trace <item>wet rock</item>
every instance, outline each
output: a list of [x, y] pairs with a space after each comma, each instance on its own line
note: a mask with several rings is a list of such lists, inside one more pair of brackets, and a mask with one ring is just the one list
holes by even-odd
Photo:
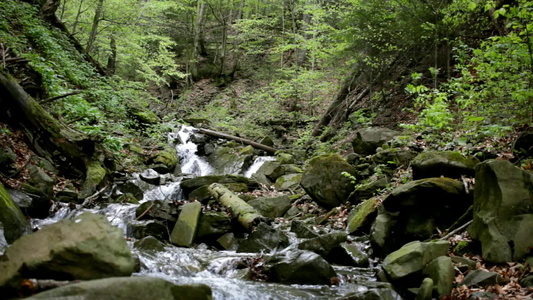
[[161, 177], [159, 174], [159, 173], [152, 169], [146, 169], [140, 174], [139, 175], [140, 179], [150, 184], [156, 185], [160, 185], [161, 183]]
[[147, 236], [139, 240], [134, 243], [134, 247], [137, 249], [144, 251], [164, 251], [165, 247], [163, 243], [154, 237], [152, 236]]
[[424, 268], [423, 273], [433, 280], [434, 288], [435, 289], [439, 299], [442, 299], [449, 295], [450, 295], [453, 285], [455, 278], [455, 273], [454, 266], [450, 258], [451, 257], [441, 256], [433, 260]]
[[293, 155], [289, 153], [283, 152], [278, 152], [280, 151], [276, 152], [276, 161], [282, 164], [293, 164], [295, 163], [295, 159]]
[[309, 239], [318, 237], [320, 235], [314, 231], [307, 226], [306, 226], [304, 222], [294, 219], [293, 221], [292, 219], [290, 231], [295, 233], [298, 238], [309, 238]]
[[481, 242], [482, 254], [485, 260], [495, 263], [503, 263], [511, 261], [518, 261], [526, 257], [533, 246], [533, 198], [533, 173], [518, 168], [509, 162], [500, 160], [488, 160], [476, 166], [476, 184], [473, 210], [474, 216], [473, 222], [468, 229], [470, 236]]
[[384, 260], [382, 266], [384, 270], [391, 279], [396, 282], [401, 281], [408, 287], [418, 286], [419, 282], [415, 280], [413, 282], [411, 278], [421, 274], [424, 267], [427, 263], [440, 256], [446, 255], [448, 250], [449, 245], [447, 241], [442, 241], [422, 243], [423, 242], [415, 241], [405, 245], [398, 250], [388, 255]]
[[144, 192], [143, 191], [134, 181], [130, 180], [131, 181], [126, 181], [124, 184], [116, 186], [121, 193], [127, 194], [128, 193], [134, 195], [134, 197], [138, 200], [142, 200], [144, 196]]
[[143, 203], [136, 208], [136, 219], [140, 220], [149, 219], [156, 219], [166, 221], [168, 221], [172, 223], [176, 221], [176, 217], [178, 214], [177, 208], [174, 206], [166, 202], [158, 200], [148, 201]]
[[186, 195], [198, 188], [203, 186], [207, 186], [213, 183], [227, 184], [230, 183], [243, 183], [251, 190], [259, 188], [259, 184], [254, 180], [243, 176], [235, 175], [209, 175], [207, 176], [201, 176], [193, 178], [183, 180], [180, 185]]
[[329, 263], [319, 255], [313, 252], [300, 250], [295, 250], [277, 254], [274, 256], [267, 259], [267, 265], [264, 271], [267, 275], [270, 281], [274, 282], [290, 284], [331, 284], [331, 279], [337, 275]]
[[152, 220], [147, 221], [133, 221], [127, 224], [134, 238], [139, 239], [144, 238], [148, 236], [152, 236], [158, 239], [163, 241], [169, 238], [167, 226], [158, 221]]
[[123, 236], [123, 232], [109, 223], [105, 217], [87, 212], [71, 220], [63, 220], [51, 225], [47, 226], [32, 234], [23, 236], [7, 249], [0, 263], [0, 286], [4, 289], [18, 289], [23, 278], [44, 278], [60, 280], [85, 280], [116, 276], [128, 276], [132, 274], [134, 267], [134, 262], [129, 248]]
[[197, 231], [196, 238], [199, 242], [207, 242], [214, 241], [232, 230], [231, 221], [230, 217], [226, 213], [222, 212], [207, 211], [201, 215], [199, 222]]
[[374, 154], [376, 149], [400, 134], [400, 132], [386, 128], [376, 127], [367, 128], [361, 129], [356, 132], [356, 138], [352, 141], [352, 145], [355, 153], [360, 154], [364, 156]]
[[351, 203], [357, 203], [370, 198], [374, 196], [377, 192], [387, 187], [390, 182], [389, 178], [386, 176], [381, 176], [377, 178], [370, 178], [359, 183], [351, 194], [350, 199]]
[[254, 175], [260, 176], [262, 175], [266, 176], [267, 179], [274, 182], [280, 177], [283, 175], [285, 171], [280, 162], [274, 161], [265, 161], [257, 171]]
[[260, 251], [270, 252], [277, 249], [281, 249], [286, 247], [290, 244], [288, 238], [281, 230], [275, 229], [266, 224], [262, 222], [257, 226], [256, 230], [249, 235], [247, 239], [241, 241], [238, 247], [237, 252], [262, 252]]
[[0, 169], [6, 169], [10, 166], [16, 161], [17, 157], [15, 153], [11, 148], [7, 147], [6, 148], [0, 147]]
[[301, 178], [302, 178], [302, 174], [288, 174], [280, 177], [276, 180], [275, 185], [276, 190], [280, 191], [287, 190], [293, 190], [297, 188], [300, 184]]
[[474, 157], [464, 157], [460, 152], [444, 151], [431, 151], [425, 151], [417, 156], [413, 161], [412, 165], [413, 173], [413, 179], [416, 180], [425, 178], [438, 177], [461, 178], [461, 175], [465, 175], [471, 177], [475, 175], [474, 168], [480, 161]]
[[212, 167], [216, 170], [216, 173], [223, 174], [243, 174], [247, 168], [248, 169], [252, 162], [252, 155], [245, 152], [241, 153], [235, 152], [235, 149], [228, 147], [219, 147], [208, 157], [208, 161]]
[[529, 157], [533, 157], [533, 132], [531, 131], [529, 132], [523, 132], [519, 134], [515, 140], [512, 145], [512, 149], [515, 154], [519, 157], [524, 158]]
[[148, 160], [148, 165], [152, 165], [158, 169], [157, 172], [163, 174], [171, 173], [179, 162], [176, 149], [172, 147], [165, 147], [164, 150], [158, 152], [152, 156]]
[[304, 241], [300, 242], [298, 245], [298, 249], [312, 251], [320, 255], [324, 258], [328, 256], [331, 251], [347, 240], [347, 234], [343, 232], [334, 232], [326, 234]]
[[212, 299], [212, 292], [210, 287], [202, 284], [176, 285], [168, 281], [159, 278], [151, 277], [120, 277], [116, 278], [108, 278], [77, 283], [57, 288], [37, 294], [27, 299], [63, 299], [92, 300], [104, 299], [109, 300], [121, 300], [125, 299], [138, 300], [147, 299], [170, 300], [208, 300]]
[[7, 242], [11, 244], [16, 240], [25, 234], [31, 233], [31, 228], [24, 215], [20, 209], [12, 199], [10, 195], [6, 191], [2, 183], [0, 183], [0, 221], [3, 225], [3, 234]]
[[369, 267], [369, 255], [360, 249], [358, 248], [356, 244], [341, 243], [338, 247], [333, 248], [326, 258], [330, 262], [336, 264], [348, 266], [363, 267]]
[[372, 222], [376, 219], [377, 215], [377, 209], [379, 205], [379, 198], [370, 198], [354, 209], [350, 214], [347, 220], [347, 229], [346, 229], [349, 234], [353, 234], [365, 232], [369, 232]]
[[237, 250], [239, 241], [235, 238], [234, 234], [230, 232], [225, 234], [218, 239], [217, 238], [217, 242], [223, 249], [228, 250]]
[[264, 197], [248, 201], [248, 203], [253, 207], [262, 215], [266, 217], [273, 218], [281, 217], [288, 211], [291, 206], [291, 199], [286, 195], [282, 195], [277, 197], [272, 198], [268, 198]]
[[430, 300], [432, 299], [432, 295], [433, 289], [434, 284], [432, 279], [427, 277], [423, 280], [421, 285], [418, 291], [415, 299], [418, 300]]
[[191, 202], [184, 205], [170, 237], [170, 241], [174, 244], [179, 246], [190, 247], [195, 237], [201, 211], [201, 206], [200, 202]]
[[347, 201], [351, 192], [353, 191], [354, 185], [351, 181], [351, 179], [341, 174], [345, 171], [353, 176], [356, 174], [356, 170], [337, 154], [327, 154], [314, 157], [307, 164], [301, 180], [301, 185], [309, 196], [320, 205], [329, 208], [335, 207]]
[[395, 148], [389, 148], [391, 149], [386, 149], [378, 152], [371, 157], [371, 160], [377, 164], [385, 165], [386, 166], [393, 170], [397, 168], [402, 166], [407, 167], [411, 161], [415, 158], [415, 153], [410, 150], [406, 150]]
[[504, 279], [499, 274], [495, 272], [491, 272], [479, 269], [477, 270], [473, 270], [469, 272], [464, 278], [460, 285], [465, 285], [469, 287], [475, 286], [482, 287], [488, 286], [490, 285], [501, 284], [505, 283]]
[[365, 282], [365, 286], [358, 286], [357, 288], [357, 292], [350, 293], [343, 297], [339, 298], [341, 300], [400, 300], [402, 299], [399, 294], [395, 291], [389, 283], [379, 283], [379, 285], [375, 287], [371, 286], [369, 287], [365, 287], [369, 284]]
[[[135, 197], [134, 195], [130, 193], [125, 193], [127, 194], [121, 194], [115, 197], [112, 202], [115, 203], [124, 203], [139, 204], [139, 202]], [[61, 201], [64, 202], [66, 201]]]

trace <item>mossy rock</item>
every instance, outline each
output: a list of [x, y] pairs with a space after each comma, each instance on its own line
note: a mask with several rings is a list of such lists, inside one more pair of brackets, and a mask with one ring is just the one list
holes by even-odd
[[0, 183], [0, 221], [3, 225], [4, 231], [3, 233], [5, 238], [8, 243], [12, 243], [20, 237], [25, 234], [31, 233], [31, 228], [24, 215], [20, 209], [15, 203], [5, 189], [2, 183]]
[[102, 166], [100, 162], [96, 160], [92, 160], [88, 165], [86, 173], [86, 177], [79, 194], [77, 199], [84, 199], [94, 194], [99, 186], [103, 181], [106, 175], [106, 169]]
[[280, 177], [276, 180], [275, 185], [276, 190], [280, 191], [285, 190], [292, 190], [296, 189], [299, 186], [302, 176], [301, 172], [300, 174], [290, 174], [284, 175]]
[[[154, 165], [158, 165], [158, 173], [169, 173], [173, 171], [179, 161], [178, 159], [177, 152], [174, 148], [170, 147], [165, 147], [165, 149], [156, 153], [156, 154], [149, 159], [149, 163]], [[166, 169], [161, 167], [162, 164]]]
[[113, 202], [118, 203], [124, 203], [139, 204], [139, 202], [135, 197], [134, 195], [130, 193], [125, 193], [127, 194], [122, 194], [117, 197]]
[[347, 222], [347, 229], [346, 229], [349, 234], [353, 234], [365, 232], [369, 231], [372, 223], [377, 216], [377, 211], [379, 200], [378, 198], [370, 198], [357, 207], [354, 212], [349, 215]]
[[357, 172], [354, 167], [349, 164], [341, 157], [337, 154], [323, 154], [315, 157], [308, 161], [301, 179], [301, 185], [309, 196], [320, 205], [329, 208], [335, 207], [347, 201], [351, 192], [353, 191], [354, 185], [349, 178], [341, 174], [344, 172], [355, 176]]
[[473, 177], [475, 173], [474, 168], [480, 161], [474, 157], [465, 157], [460, 152], [444, 151], [431, 151], [426, 151], [420, 154], [414, 159], [412, 164], [413, 174], [413, 178], [414, 180], [426, 178], [437, 177], [461, 178], [462, 175]]

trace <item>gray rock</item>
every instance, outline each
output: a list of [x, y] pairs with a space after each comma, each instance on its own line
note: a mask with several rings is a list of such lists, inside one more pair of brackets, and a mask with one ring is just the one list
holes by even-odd
[[418, 291], [415, 299], [418, 300], [431, 300], [432, 298], [433, 287], [434, 285], [433, 280], [428, 277], [423, 280], [421, 285]]
[[355, 244], [341, 243], [338, 247], [334, 248], [328, 255], [326, 258], [329, 262], [336, 264], [349, 266], [362, 267], [369, 267], [369, 255], [362, 250]]
[[42, 193], [48, 197], [53, 197], [53, 187], [55, 183], [54, 179], [53, 179], [41, 169], [33, 165], [28, 166], [30, 177], [29, 184], [34, 187]]
[[297, 188], [300, 184], [301, 178], [302, 178], [302, 174], [288, 174], [280, 177], [276, 180], [275, 185], [276, 190], [280, 191], [287, 190], [293, 190]]
[[290, 251], [278, 254], [272, 257], [268, 258], [264, 271], [267, 275], [270, 281], [275, 282], [289, 284], [331, 284], [331, 279], [337, 275], [330, 264], [319, 255], [313, 252], [299, 250], [297, 251]]
[[343, 232], [334, 232], [326, 234], [307, 240], [303, 241], [298, 244], [298, 249], [312, 251], [320, 255], [325, 258], [326, 258], [331, 251], [335, 248], [341, 246], [339, 245], [347, 240], [347, 234]]
[[182, 210], [171, 234], [170, 238], [170, 242], [178, 246], [190, 247], [195, 238], [198, 224], [202, 207], [201, 206], [200, 202], [190, 202], [183, 205]]
[[257, 171], [255, 175], [261, 176], [262, 175], [266, 176], [267, 179], [274, 182], [280, 177], [283, 175], [285, 171], [280, 162], [272, 161], [265, 161]]
[[110, 300], [121, 300], [125, 299], [136, 300], [154, 299], [163, 300], [212, 300], [212, 294], [211, 288], [202, 284], [176, 285], [168, 281], [158, 278], [152, 277], [120, 277], [116, 278], [108, 278], [77, 283], [57, 288], [43, 292], [26, 299], [47, 299], [51, 300], [62, 299], [91, 300], [99, 300], [103, 299]]
[[161, 183], [161, 177], [159, 173], [153, 169], [146, 169], [140, 174], [139, 175], [140, 179], [150, 184], [156, 185], [160, 185]]
[[291, 206], [291, 199], [286, 195], [282, 195], [277, 197], [271, 198], [267, 198], [265, 197], [252, 200], [248, 202], [251, 206], [255, 208], [260, 214], [266, 217], [273, 218], [281, 217], [288, 211]]
[[155, 219], [159, 220], [172, 222], [176, 222], [176, 216], [179, 214], [175, 206], [171, 206], [169, 203], [158, 200], [154, 200], [145, 202], [138, 206], [135, 211], [136, 219], [140, 220], [149, 219]]
[[168, 240], [169, 236], [168, 234], [169, 230], [166, 225], [161, 222], [154, 220], [149, 220], [145, 221], [132, 221], [128, 223], [128, 228], [131, 232], [132, 236], [137, 239], [141, 239], [148, 236], [152, 236], [160, 240]]
[[172, 172], [176, 166], [179, 162], [176, 149], [172, 147], [165, 147], [164, 150], [158, 152], [151, 156], [148, 160], [148, 164], [153, 168], [157, 168], [157, 172], [161, 174], [166, 174]]
[[423, 270], [423, 274], [429, 276], [433, 281], [434, 287], [437, 293], [439, 300], [450, 294], [453, 287], [453, 283], [455, 278], [455, 273], [454, 266], [450, 258], [446, 256], [440, 256], [430, 262]]
[[353, 203], [357, 203], [363, 201], [372, 197], [380, 190], [385, 189], [390, 182], [388, 176], [380, 176], [379, 178], [375, 179], [370, 178], [370, 179], [365, 180], [357, 185], [353, 192], [351, 193], [350, 200]]
[[519, 284], [524, 288], [529, 288], [533, 287], [533, 275], [530, 275], [520, 280]]
[[134, 243], [134, 247], [140, 250], [145, 251], [164, 251], [165, 247], [163, 243], [154, 237], [152, 236], [147, 236], [142, 239], [137, 241]]
[[259, 143], [267, 146], [273, 147], [274, 145], [274, 143], [270, 137], [270, 136], [266, 135], [268, 136], [265, 136], [261, 139]]
[[495, 294], [490, 292], [485, 291], [482, 291], [478, 292], [474, 292], [470, 294], [469, 300], [493, 300], [499, 299], [498, 295]]
[[412, 160], [416, 155], [410, 150], [404, 150], [396, 148], [392, 148], [390, 149], [382, 150], [373, 155], [371, 158], [376, 164], [381, 164], [387, 166], [392, 169], [395, 169], [401, 166], [407, 167]]
[[32, 232], [30, 226], [21, 210], [6, 191], [2, 183], [0, 183], [0, 221], [3, 225], [3, 234], [7, 242], [11, 244], [12, 243], [25, 234], [28, 234]]
[[238, 247], [237, 252], [259, 252], [263, 251], [268, 252], [278, 249], [284, 248], [288, 246], [289, 242], [288, 238], [281, 230], [275, 229], [266, 224], [262, 222], [257, 226], [256, 230], [249, 235], [247, 239], [241, 241]]
[[371, 244], [374, 251], [374, 254], [381, 257], [389, 253], [393, 250], [393, 240], [391, 234], [395, 225], [395, 220], [391, 214], [387, 213], [380, 213], [376, 218], [370, 230]]
[[197, 232], [196, 239], [201, 242], [207, 242], [214, 241], [232, 230], [231, 221], [230, 217], [226, 213], [222, 212], [207, 211], [201, 215], [198, 226]]
[[460, 152], [444, 151], [425, 151], [420, 154], [414, 159], [412, 164], [413, 174], [413, 179], [416, 180], [425, 178], [438, 177], [442, 176], [452, 178], [461, 178], [461, 175], [465, 175], [471, 177], [475, 175], [474, 168], [480, 161], [474, 157], [464, 157]]
[[474, 217], [473, 222], [467, 230], [472, 238], [480, 241], [481, 245], [483, 258], [489, 262], [498, 263], [503, 263], [511, 261], [518, 261], [526, 257], [533, 246], [533, 198], [533, 173], [518, 168], [509, 162], [500, 160], [489, 160], [479, 164], [476, 168], [476, 178], [475, 195], [473, 209]]
[[7, 147], [5, 148], [0, 148], [0, 169], [5, 168], [8, 166], [9, 166], [15, 162], [17, 158], [17, 156], [13, 150], [11, 148]]
[[351, 179], [341, 174], [345, 171], [355, 177], [357, 171], [337, 154], [327, 154], [314, 157], [308, 161], [301, 179], [301, 185], [309, 196], [320, 205], [328, 208], [332, 208], [344, 203], [348, 200], [350, 193], [355, 189]]
[[218, 239], [217, 238], [217, 242], [223, 249], [228, 250], [237, 250], [239, 242], [232, 232], [225, 234]]
[[209, 155], [208, 160], [211, 166], [215, 169], [217, 174], [243, 174], [249, 167], [252, 163], [252, 155], [246, 152], [242, 153], [235, 152], [235, 149], [228, 147], [218, 147], [214, 152]]
[[400, 134], [400, 132], [386, 128], [376, 127], [371, 128], [367, 128], [361, 129], [356, 132], [356, 138], [352, 141], [352, 145], [355, 153], [363, 155], [369, 155], [374, 154], [376, 149]]
[[319, 234], [314, 231], [307, 226], [301, 221], [294, 219], [293, 221], [292, 219], [290, 231], [295, 233], [298, 238], [315, 238], [319, 236]]
[[482, 287], [497, 284], [502, 284], [505, 282], [502, 277], [498, 273], [494, 272], [490, 272], [483, 270], [479, 269], [477, 270], [473, 270], [468, 273], [464, 278], [460, 285], [465, 285], [469, 287], [475, 286]]
[[465, 269], [471, 270], [476, 268], [476, 262], [465, 257], [459, 256], [452, 256], [451, 258], [453, 263], [460, 269], [467, 268]]
[[104, 216], [94, 214], [86, 212], [72, 220], [63, 220], [51, 225], [47, 226], [32, 234], [23, 236], [7, 249], [0, 265], [0, 286], [6, 289], [19, 289], [22, 278], [44, 278], [62, 280], [67, 279], [82, 280], [95, 279], [116, 276], [130, 276], [134, 269], [134, 260], [121, 230], [111, 225]]
[[144, 192], [143, 191], [139, 186], [135, 184], [135, 182], [130, 180], [121, 185], [118, 185], [118, 190], [122, 193], [126, 194], [127, 193], [134, 195], [134, 197], [138, 200], [142, 200], [144, 196]]
[[[388, 255], [384, 260], [382, 266], [389, 277], [394, 281], [404, 279], [411, 275], [421, 273], [425, 265], [436, 258], [447, 254], [449, 245], [447, 241], [440, 241], [423, 243], [418, 241], [414, 241], [405, 245], [398, 250]], [[417, 284], [413, 286], [419, 286]]]

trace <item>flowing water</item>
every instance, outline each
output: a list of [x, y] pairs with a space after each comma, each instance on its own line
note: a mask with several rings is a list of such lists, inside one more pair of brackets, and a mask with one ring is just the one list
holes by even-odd
[[[215, 251], [204, 245], [200, 245], [195, 248], [183, 248], [171, 246], [166, 246], [165, 251], [160, 252], [140, 251], [132, 247], [132, 252], [138, 256], [141, 264], [141, 271], [135, 275], [159, 277], [178, 284], [193, 283], [201, 283], [209, 285], [213, 289], [213, 299], [241, 299], [245, 300], [254, 299], [334, 299], [355, 292], [363, 292], [380, 284], [373, 279], [376, 272], [376, 268], [334, 267], [342, 281], [337, 286], [315, 285], [288, 285], [247, 280], [242, 279], [249, 273], [248, 268], [242, 268], [242, 261], [260, 257], [260, 253], [237, 253], [233, 251]], [[189, 173], [196, 176], [210, 174], [214, 171], [203, 157], [196, 155], [197, 145], [190, 141], [190, 137], [195, 134], [192, 127], [183, 126], [178, 132], [169, 134], [169, 140], [177, 140], [181, 141], [176, 146], [183, 173]], [[111, 204], [102, 208], [88, 209], [95, 213], [104, 214], [112, 224], [123, 230], [126, 237], [133, 238], [132, 225], [145, 221], [135, 221], [135, 209], [139, 206], [132, 204]], [[157, 186], [142, 182], [137, 175], [134, 175], [135, 180], [145, 192], [142, 202], [165, 199], [169, 201], [183, 198], [179, 184], [182, 178], [175, 178], [171, 175], [167, 175], [165, 185]], [[40, 227], [57, 222], [62, 219], [71, 218], [87, 210], [69, 208], [67, 205], [59, 203], [52, 218], [41, 220], [32, 220], [32, 227]], [[275, 159], [272, 157], [259, 157], [245, 174], [248, 178], [258, 170], [263, 162]], [[298, 240], [293, 233], [287, 232], [292, 244], [289, 248], [281, 251], [288, 251], [295, 248]], [[0, 252], [4, 244], [0, 239]], [[361, 244], [362, 248], [369, 246]]]

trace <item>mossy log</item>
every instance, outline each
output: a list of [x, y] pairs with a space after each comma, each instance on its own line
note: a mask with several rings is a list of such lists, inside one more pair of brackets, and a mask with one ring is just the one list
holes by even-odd
[[230, 211], [235, 219], [236, 217], [240, 224], [247, 229], [251, 230], [253, 226], [257, 225], [260, 221], [264, 221], [265, 219], [257, 210], [234, 194], [228, 189], [222, 185], [217, 183], [212, 183], [208, 188], [209, 191], [214, 198], [230, 210]]
[[105, 150], [98, 139], [92, 138], [78, 131], [72, 129], [55, 119], [46, 111], [30, 96], [24, 90], [13, 77], [0, 67], [0, 104], [11, 124], [19, 126], [27, 137], [29, 146], [39, 155], [50, 159], [56, 163], [58, 168], [68, 175], [90, 179], [90, 184], [85, 184], [80, 196], [86, 197], [95, 192], [98, 186], [103, 186], [103, 180], [108, 176], [102, 176], [102, 172], [109, 175], [114, 169], [114, 160], [111, 154]]

